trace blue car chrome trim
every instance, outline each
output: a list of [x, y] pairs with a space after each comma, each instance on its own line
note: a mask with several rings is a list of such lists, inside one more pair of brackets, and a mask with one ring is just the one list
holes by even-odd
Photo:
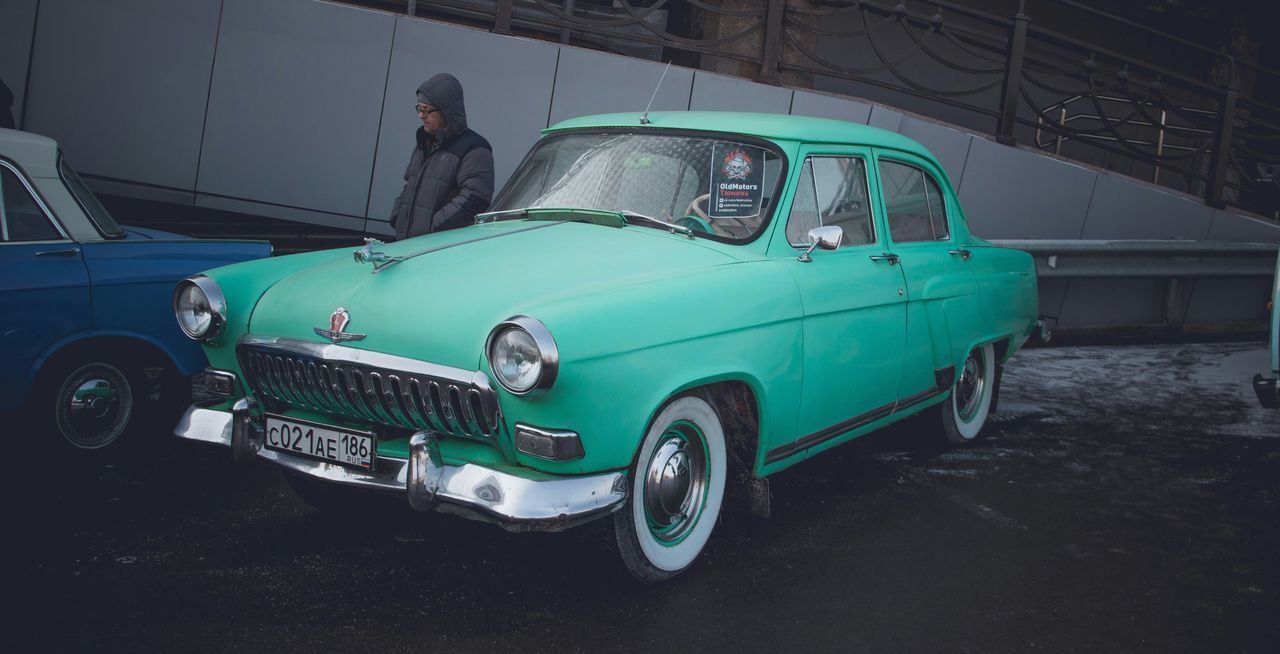
[[[538, 479], [531, 479], [471, 463], [456, 466], [445, 464], [440, 456], [436, 436], [429, 432], [417, 432], [411, 442], [412, 459], [408, 460], [381, 456], [376, 457], [375, 471], [369, 472], [332, 463], [302, 458], [266, 449], [256, 449], [256, 456], [303, 475], [350, 488], [404, 494], [416, 509], [441, 511], [497, 524], [511, 531], [557, 531], [601, 517], [621, 508], [627, 496], [627, 475], [619, 471], [592, 475]], [[253, 443], [252, 433], [236, 434], [239, 429], [251, 430], [258, 427], [248, 423], [238, 423], [230, 412], [205, 403], [190, 406], [173, 432], [180, 438], [231, 447], [234, 442]], [[418, 473], [411, 474], [410, 465], [418, 466]]]

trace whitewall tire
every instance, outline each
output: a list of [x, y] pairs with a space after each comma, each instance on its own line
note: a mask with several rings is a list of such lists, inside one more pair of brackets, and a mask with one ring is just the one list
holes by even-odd
[[705, 399], [691, 395], [683, 395], [666, 404], [653, 421], [644, 438], [631, 471], [628, 502], [613, 517], [615, 539], [625, 566], [632, 575], [644, 582], [656, 582], [672, 577], [689, 567], [704, 548], [715, 526], [724, 496], [727, 462], [723, 426], [716, 411]]
[[954, 444], [964, 444], [977, 438], [985, 425], [990, 409], [998, 377], [992, 344], [984, 344], [970, 351], [962, 367], [958, 372], [956, 381], [947, 400], [943, 402], [941, 414], [942, 426], [947, 440]]

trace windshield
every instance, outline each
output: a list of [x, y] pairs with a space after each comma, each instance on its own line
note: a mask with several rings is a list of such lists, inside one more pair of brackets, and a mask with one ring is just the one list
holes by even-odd
[[755, 238], [766, 223], [782, 169], [781, 153], [761, 142], [675, 134], [572, 133], [549, 137], [539, 142], [517, 171], [492, 211], [547, 207], [631, 212], [673, 223], [718, 240], [747, 241]]
[[59, 169], [64, 182], [83, 209], [104, 236], [113, 237], [124, 235], [124, 231], [101, 203], [66, 162], [65, 158], [59, 155]]

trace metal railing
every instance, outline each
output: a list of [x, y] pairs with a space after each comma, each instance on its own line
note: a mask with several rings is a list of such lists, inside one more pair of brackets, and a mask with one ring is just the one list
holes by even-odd
[[1190, 281], [1198, 279], [1273, 279], [1276, 270], [1277, 248], [1276, 244], [1178, 240], [995, 240], [995, 245], [1025, 251], [1032, 255], [1039, 279], [1165, 279], [1164, 318], [1166, 325], [1173, 328], [1181, 327], [1187, 314], [1191, 291]]
[[[1276, 219], [1280, 211], [1280, 108], [1252, 95], [1252, 90], [1280, 88], [1280, 73], [1069, 0], [1021, 0], [1013, 16], [996, 15], [946, 0], [495, 0], [347, 0], [354, 3], [481, 26], [501, 34], [522, 34], [748, 77], [764, 83], [803, 86], [849, 82], [918, 99], [912, 110], [941, 117], [960, 111], [1005, 144], [1022, 143], [1146, 179], [1202, 197], [1209, 205], [1240, 207]], [[1084, 16], [1155, 40], [1193, 65], [1165, 68], [1134, 56], [1117, 53], [1033, 22], [1033, 11]]]

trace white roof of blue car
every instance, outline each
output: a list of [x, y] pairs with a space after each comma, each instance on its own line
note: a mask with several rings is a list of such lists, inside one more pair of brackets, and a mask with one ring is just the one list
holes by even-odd
[[56, 177], [58, 146], [55, 140], [40, 135], [18, 130], [0, 128], [0, 155], [14, 162], [29, 175], [35, 177]]

